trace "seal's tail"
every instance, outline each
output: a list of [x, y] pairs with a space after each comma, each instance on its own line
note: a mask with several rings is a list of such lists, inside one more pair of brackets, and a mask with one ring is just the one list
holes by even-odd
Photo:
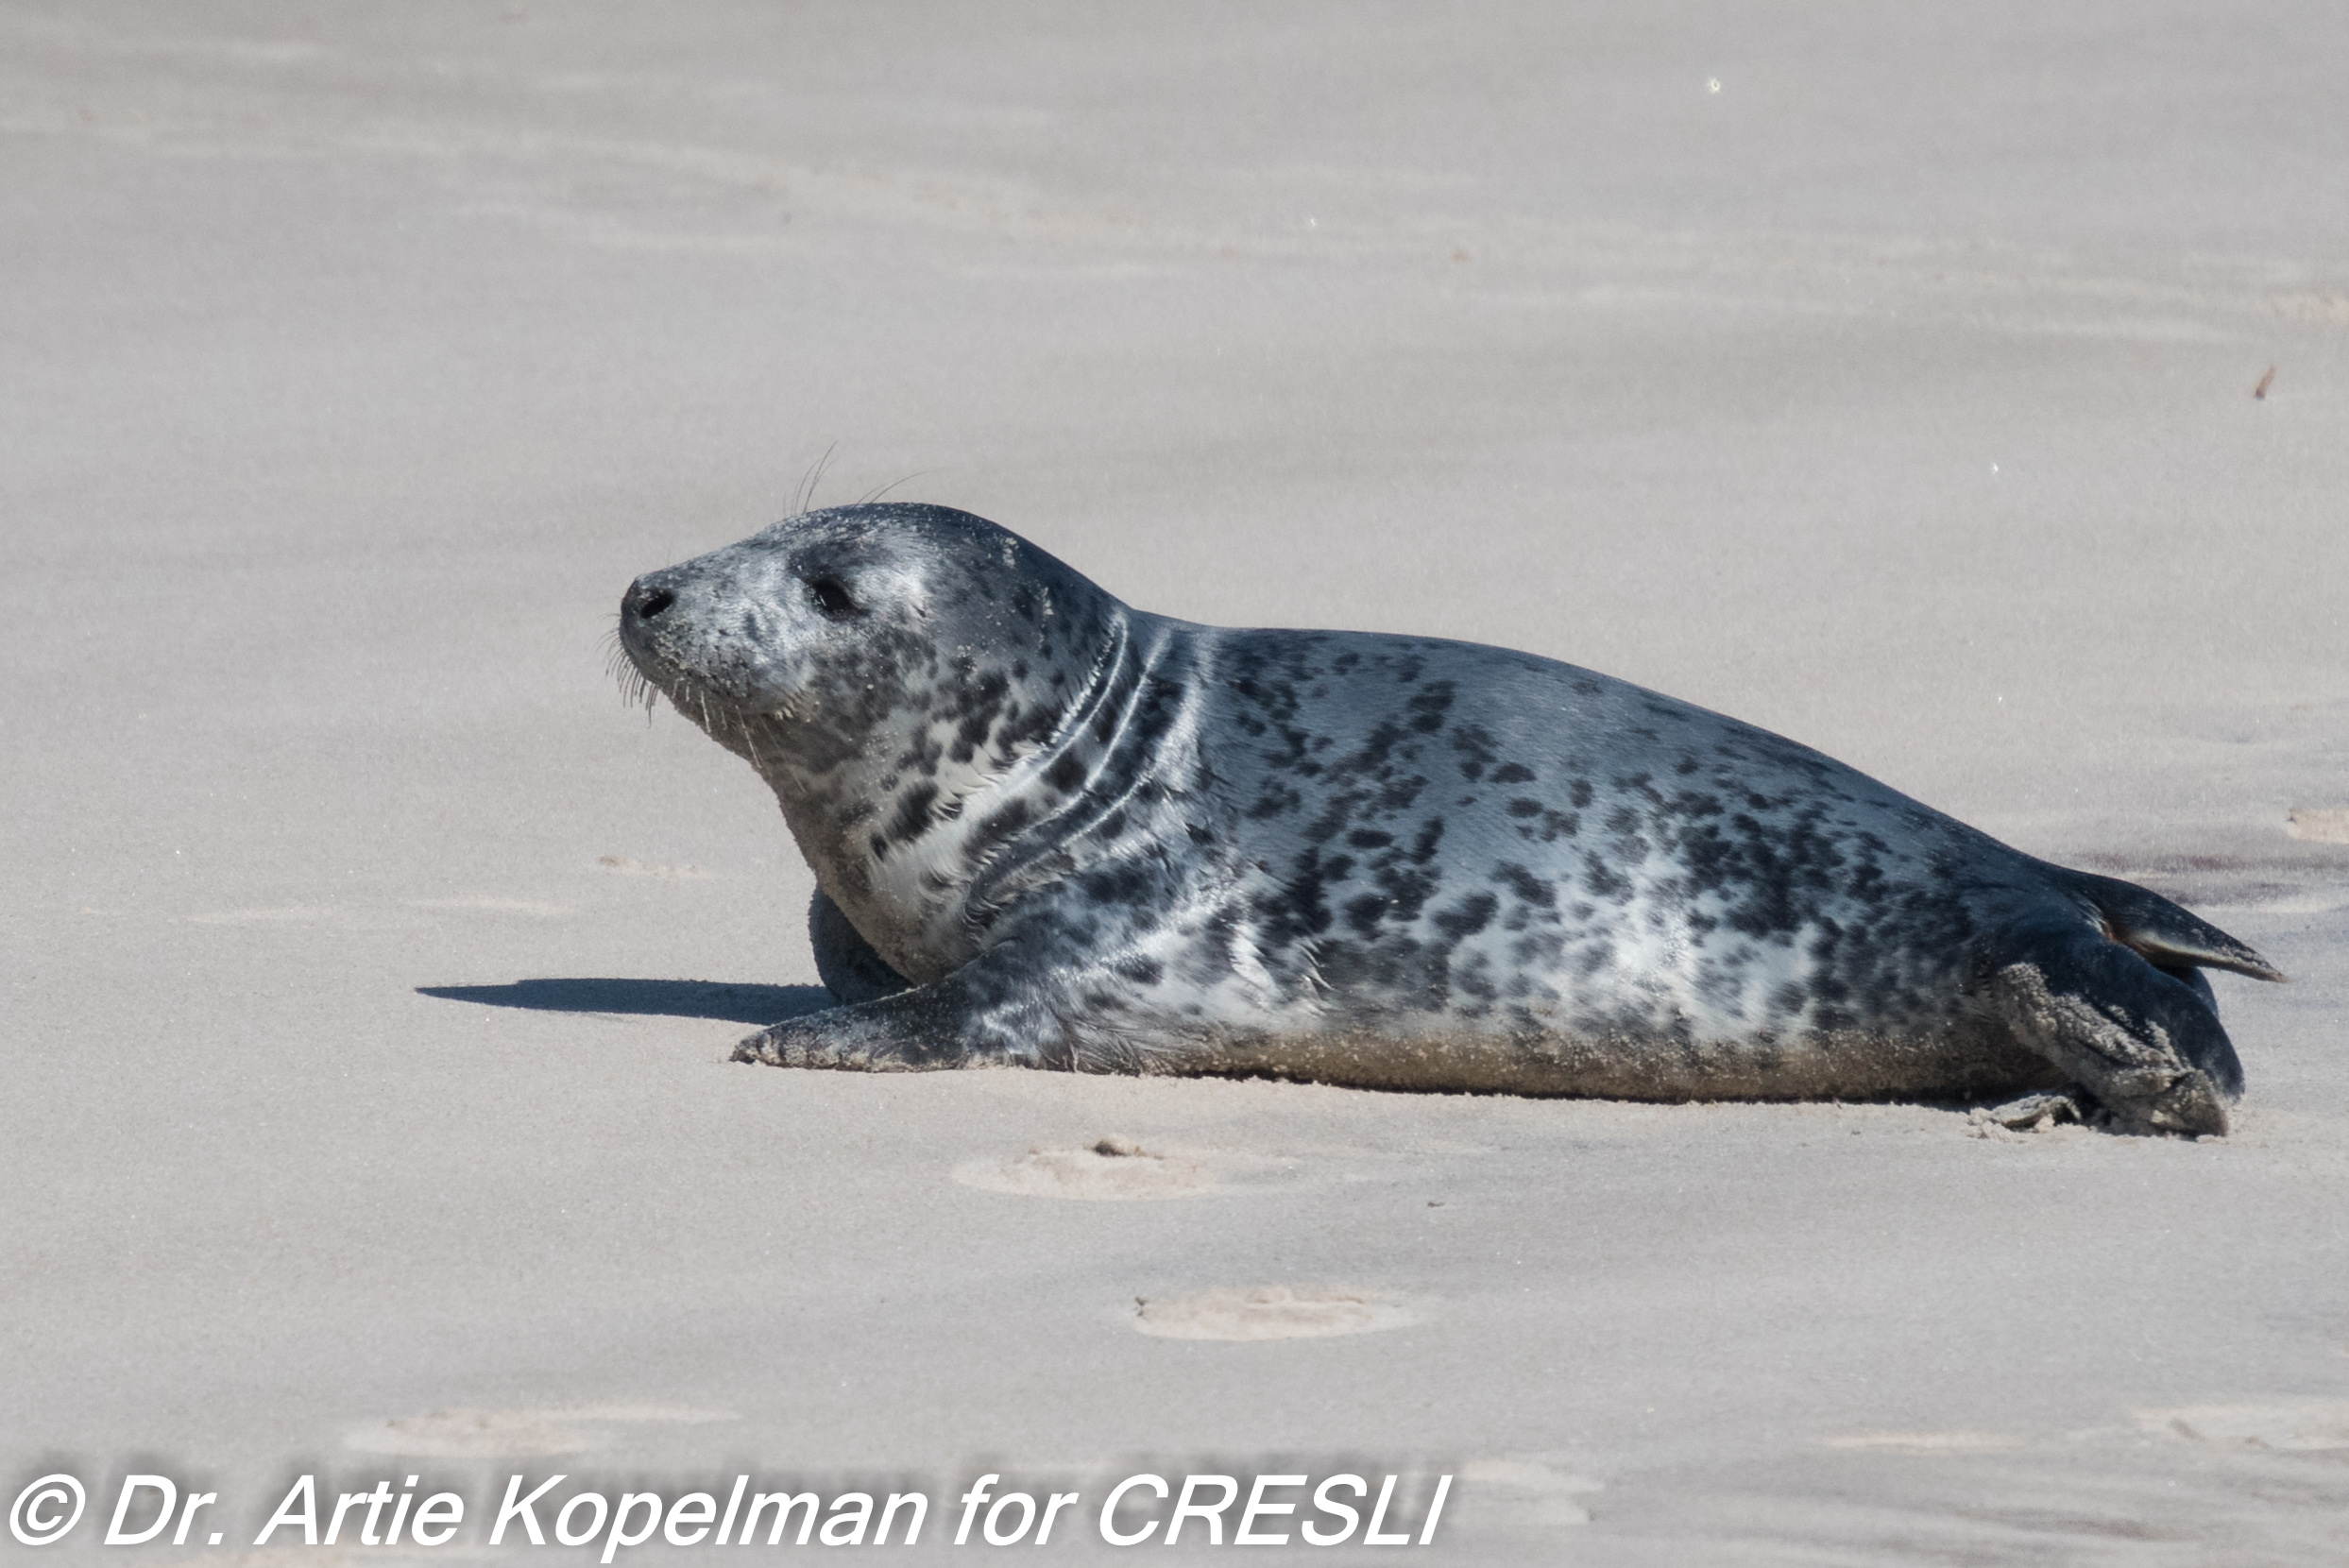
[[2207, 967], [2224, 969], [2267, 981], [2282, 982], [2288, 980], [2255, 950], [2163, 896], [2129, 882], [2061, 867], [2052, 867], [2068, 889], [2096, 907], [2112, 940], [2131, 949], [2162, 969]]

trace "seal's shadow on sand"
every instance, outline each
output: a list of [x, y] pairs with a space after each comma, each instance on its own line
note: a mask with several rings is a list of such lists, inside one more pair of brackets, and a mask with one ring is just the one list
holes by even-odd
[[823, 1011], [835, 1005], [830, 994], [821, 986], [744, 984], [689, 980], [663, 980], [606, 978], [542, 979], [520, 980], [510, 984], [417, 987], [419, 996], [487, 1005], [542, 1011], [694, 1017], [764, 1026]]

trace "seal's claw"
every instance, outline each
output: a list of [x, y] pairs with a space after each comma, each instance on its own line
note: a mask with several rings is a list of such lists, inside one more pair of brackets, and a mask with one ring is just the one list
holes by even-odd
[[735, 1048], [730, 1060], [740, 1063], [762, 1063], [774, 1065], [790, 1065], [786, 1054], [787, 1043], [783, 1037], [782, 1025], [744, 1037]]
[[2161, 1133], [2187, 1136], [2223, 1136], [2230, 1127], [2225, 1099], [2206, 1073], [2190, 1069], [2179, 1075], [2161, 1093], [2139, 1101], [2124, 1102], [2114, 1107], [2115, 1120], [2126, 1131], [2144, 1133]]

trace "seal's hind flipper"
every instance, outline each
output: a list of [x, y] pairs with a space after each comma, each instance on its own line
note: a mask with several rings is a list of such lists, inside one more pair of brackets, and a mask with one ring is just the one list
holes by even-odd
[[2035, 1092], [1994, 1107], [1977, 1107], [1970, 1116], [1977, 1128], [1998, 1127], [2014, 1132], [2039, 1132], [2066, 1122], [2080, 1124], [2088, 1122], [2093, 1108], [2085, 1109], [2076, 1095], [2063, 1091]]
[[2243, 1082], [2239, 1062], [2215, 1013], [2196, 987], [2162, 970], [2133, 947], [2107, 939], [2095, 926], [2060, 910], [2027, 916], [2007, 929], [1992, 956], [1986, 989], [1996, 1011], [2019, 1041], [2048, 1058], [2132, 1131], [2216, 1134], [2227, 1130], [2226, 1102], [2239, 1096]]
[[2095, 906], [2114, 939], [2164, 969], [2208, 967], [2226, 969], [2263, 980], [2282, 982], [2288, 978], [2253, 949], [2165, 897], [2130, 882], [2056, 866], [2067, 888]]

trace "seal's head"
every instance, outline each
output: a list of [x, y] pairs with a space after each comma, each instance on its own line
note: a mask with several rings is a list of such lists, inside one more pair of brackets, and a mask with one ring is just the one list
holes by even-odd
[[[953, 833], [930, 833], [1054, 734], [1112, 645], [1124, 606], [1057, 559], [984, 519], [940, 506], [891, 503], [831, 508], [787, 520], [730, 547], [636, 579], [621, 601], [619, 639], [634, 668], [688, 718], [756, 767], [776, 793], [795, 836], [826, 890], [860, 920], [877, 880], [922, 861], [932, 881], [951, 877]], [[911, 976], [928, 966], [883, 945], [883, 953]]]

